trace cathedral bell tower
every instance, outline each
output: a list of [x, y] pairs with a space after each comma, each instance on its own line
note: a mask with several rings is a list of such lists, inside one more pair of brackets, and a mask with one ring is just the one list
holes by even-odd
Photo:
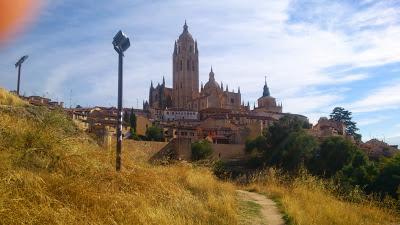
[[175, 41], [173, 56], [173, 106], [177, 108], [184, 109], [188, 109], [188, 103], [199, 96], [199, 67], [198, 52], [197, 43], [189, 32], [188, 27], [185, 20], [182, 33], [177, 41]]

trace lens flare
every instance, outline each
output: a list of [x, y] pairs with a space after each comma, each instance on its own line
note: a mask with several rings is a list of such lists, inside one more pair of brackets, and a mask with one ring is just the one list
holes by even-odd
[[41, 2], [40, 0], [0, 0], [0, 45], [4, 45], [8, 41], [11, 39], [21, 31], [28, 27], [26, 26], [32, 21], [38, 10]]

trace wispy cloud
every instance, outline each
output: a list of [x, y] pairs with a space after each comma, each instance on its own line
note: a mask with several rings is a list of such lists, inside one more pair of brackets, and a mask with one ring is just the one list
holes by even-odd
[[394, 84], [390, 84], [386, 86], [380, 87], [374, 90], [371, 90], [369, 95], [362, 99], [355, 102], [351, 103], [351, 107], [354, 112], [366, 112], [379, 111], [398, 108], [400, 107], [400, 82], [395, 82]]
[[[23, 89], [29, 93], [49, 92], [53, 96], [68, 101], [72, 89], [73, 103], [116, 105], [116, 57], [111, 45], [111, 40], [117, 29], [123, 29], [134, 41], [125, 56], [124, 105], [135, 106], [147, 97], [150, 80], [160, 81], [165, 74], [167, 85], [171, 84], [172, 76], [171, 57], [174, 41], [181, 31], [184, 19], [188, 20], [190, 33], [198, 40], [200, 53], [200, 78], [204, 83], [208, 78], [209, 67], [213, 65], [217, 80], [229, 85], [230, 89], [240, 86], [243, 100], [253, 102], [262, 94], [263, 76], [267, 75], [272, 95], [283, 103], [285, 111], [305, 114], [313, 121], [317, 120], [319, 115], [325, 115], [337, 104], [345, 105], [357, 112], [369, 112], [396, 107], [399, 103], [399, 86], [389, 79], [383, 87], [379, 82], [372, 90], [355, 84], [372, 82], [384, 78], [385, 74], [370, 74], [369, 68], [382, 67], [390, 63], [400, 62], [400, 8], [396, 1], [291, 1], [287, 0], [246, 2], [237, 0], [233, 1], [113, 1], [113, 8], [106, 2], [92, 0], [82, 1], [74, 0], [49, 2], [37, 24], [28, 35], [21, 38], [10, 47], [0, 52], [0, 68], [1, 84], [11, 89], [15, 86], [15, 72], [12, 66], [16, 58], [23, 54], [32, 54], [24, 68]], [[347, 97], [356, 90], [359, 95]], [[356, 70], [362, 68], [362, 73]]]

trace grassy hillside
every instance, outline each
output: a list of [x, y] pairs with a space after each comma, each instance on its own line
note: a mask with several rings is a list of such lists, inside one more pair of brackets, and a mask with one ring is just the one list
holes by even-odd
[[22, 100], [18, 97], [14, 95], [9, 93], [9, 92], [4, 89], [0, 87], [0, 105], [7, 105], [18, 106], [22, 106], [27, 104], [26, 102]]
[[135, 151], [123, 150], [123, 171], [117, 174], [114, 170], [114, 153], [100, 148], [88, 137], [76, 129], [72, 122], [61, 112], [28, 106], [22, 107], [7, 107], [11, 105], [20, 106], [25, 104], [2, 90], [0, 96], [0, 105], [9, 105], [0, 107], [0, 224], [163, 224], [237, 224], [237, 207], [233, 185], [217, 181], [208, 170], [193, 168], [189, 165], [179, 165], [164, 167], [151, 166], [136, 159]]
[[345, 201], [336, 194], [334, 188], [322, 180], [306, 174], [294, 180], [289, 182], [283, 175], [277, 174], [275, 170], [271, 170], [257, 178], [255, 182], [244, 188], [266, 194], [272, 198], [276, 199], [281, 205], [282, 210], [287, 214], [290, 224], [305, 225], [353, 225], [357, 224], [368, 225], [388, 225], [399, 224], [400, 220], [397, 211], [377, 206], [378, 202], [368, 199], [360, 193], [355, 192], [353, 197], [358, 200], [355, 202]]

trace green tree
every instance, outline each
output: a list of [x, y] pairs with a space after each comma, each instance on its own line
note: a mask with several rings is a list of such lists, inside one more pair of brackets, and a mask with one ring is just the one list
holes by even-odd
[[193, 161], [195, 161], [208, 158], [212, 153], [213, 151], [210, 143], [207, 141], [201, 140], [203, 141], [198, 141], [191, 144], [192, 158]]
[[146, 131], [146, 139], [150, 141], [163, 141], [164, 137], [162, 128], [160, 128], [156, 126], [150, 126]]
[[132, 130], [133, 128], [133, 131], [136, 135], [137, 125], [137, 118], [133, 110], [133, 109], [132, 107], [129, 118], [129, 123]]
[[262, 137], [260, 136], [252, 140], [246, 142], [246, 151], [250, 152], [255, 149], [262, 154], [262, 160], [264, 161], [264, 165], [277, 166], [285, 169], [288, 171], [295, 171], [302, 165], [307, 165], [313, 155], [313, 152], [317, 150], [318, 146], [317, 140], [313, 137], [309, 135], [303, 130], [309, 126], [307, 122], [294, 117], [285, 116], [268, 128]]
[[330, 137], [323, 140], [318, 151], [316, 151], [311, 163], [310, 169], [314, 174], [321, 175], [327, 177], [333, 176], [340, 170], [345, 166], [351, 163], [356, 152], [358, 150], [356, 145], [355, 145], [350, 141], [342, 137], [337, 136], [333, 137]]
[[367, 156], [363, 151], [357, 150], [354, 155], [351, 163], [345, 166], [338, 172], [337, 177], [342, 184], [349, 184], [353, 186], [357, 185], [361, 187], [364, 191], [371, 191], [372, 185], [376, 178], [379, 172], [378, 169], [373, 162], [370, 162]]
[[305, 121], [301, 120], [296, 117], [289, 116], [285, 116], [280, 119], [280, 120], [273, 123], [267, 130], [264, 135], [266, 136], [268, 144], [271, 148], [275, 148], [285, 141], [284, 140], [288, 137], [290, 133], [299, 131], [304, 129], [308, 127], [309, 123]]
[[352, 136], [357, 140], [361, 140], [361, 135], [356, 133], [359, 130], [356, 125], [356, 122], [352, 121], [352, 112], [348, 111], [341, 107], [335, 107], [330, 115], [330, 119], [334, 121], [336, 121], [344, 123], [346, 126], [346, 133]]
[[251, 140], [246, 140], [245, 145], [245, 149], [247, 153], [250, 153], [254, 151], [252, 150], [256, 150], [257, 152], [261, 152], [265, 151], [268, 147], [267, 143], [267, 139], [265, 136], [261, 135]]
[[288, 171], [292, 172], [296, 172], [303, 166], [307, 167], [313, 157], [314, 153], [318, 148], [318, 143], [316, 139], [312, 136], [308, 134], [303, 130], [290, 133], [286, 140], [279, 145], [267, 152], [266, 157], [267, 161], [272, 165], [275, 165]]
[[393, 158], [387, 159], [382, 163], [379, 175], [377, 177], [373, 185], [373, 190], [380, 193], [384, 195], [388, 194], [392, 196], [392, 197], [399, 198], [400, 184], [400, 154], [396, 154]]
[[125, 111], [124, 110], [123, 117], [123, 123], [125, 124], [129, 124], [129, 114]]

